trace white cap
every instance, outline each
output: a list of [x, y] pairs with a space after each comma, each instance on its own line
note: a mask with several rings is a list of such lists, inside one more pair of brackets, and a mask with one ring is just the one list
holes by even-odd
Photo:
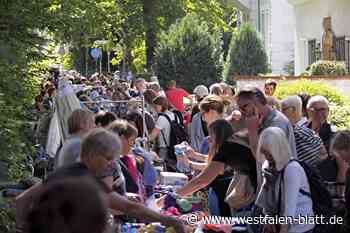
[[209, 95], [209, 91], [207, 87], [203, 85], [199, 85], [198, 87], [197, 85], [193, 91], [194, 94], [200, 97], [204, 97], [208, 95]]

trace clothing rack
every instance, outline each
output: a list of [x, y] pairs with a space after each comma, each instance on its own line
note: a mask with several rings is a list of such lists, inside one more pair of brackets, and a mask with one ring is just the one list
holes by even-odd
[[142, 98], [142, 100], [123, 100], [113, 101], [109, 100], [93, 101], [83, 101], [80, 103], [87, 104], [96, 104], [111, 103], [135, 103], [139, 102], [140, 103], [144, 102], [144, 98]]
[[92, 101], [85, 101], [80, 103], [87, 104], [112, 104], [127, 103], [125, 104], [132, 103], [141, 103], [141, 110], [143, 125], [143, 138], [147, 138], [148, 139], [149, 134], [146, 123], [145, 116], [145, 103], [144, 98], [142, 95], [140, 100], [135, 99], [129, 100], [118, 100], [114, 101], [110, 100]]

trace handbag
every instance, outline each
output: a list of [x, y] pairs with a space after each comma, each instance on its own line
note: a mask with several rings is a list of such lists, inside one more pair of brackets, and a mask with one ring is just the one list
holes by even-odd
[[256, 196], [255, 190], [252, 184], [248, 175], [246, 174], [239, 173], [235, 173], [235, 174], [230, 184], [226, 193], [225, 202], [232, 208], [230, 209], [238, 210], [249, 205], [250, 204], [255, 200]]

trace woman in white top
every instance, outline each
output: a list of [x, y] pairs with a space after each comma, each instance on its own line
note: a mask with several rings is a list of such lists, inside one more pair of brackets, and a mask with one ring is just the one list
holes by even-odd
[[[289, 216], [295, 218], [302, 216], [314, 216], [312, 199], [310, 197], [300, 192], [300, 190], [310, 193], [309, 183], [305, 172], [302, 166], [296, 161], [292, 160], [292, 153], [288, 142], [284, 133], [280, 128], [275, 127], [271, 127], [264, 130], [260, 137], [258, 145], [258, 158], [263, 164], [263, 183], [257, 198], [256, 203], [259, 207], [263, 208], [264, 214], [271, 216], [277, 215], [281, 217]], [[298, 222], [279, 225], [264, 225], [265, 232], [278, 233], [300, 233], [311, 232], [315, 224], [298, 224]]]
[[171, 126], [169, 120], [165, 117], [168, 116], [171, 121], [175, 121], [175, 114], [169, 110], [170, 106], [167, 98], [163, 96], [158, 96], [153, 99], [154, 108], [158, 114], [158, 118], [156, 122], [155, 127], [152, 131], [150, 135], [150, 140], [153, 141], [158, 138], [158, 155], [166, 162], [167, 166], [173, 167], [175, 170], [176, 166], [176, 158], [169, 158], [168, 152], [168, 148], [170, 145], [170, 138]]

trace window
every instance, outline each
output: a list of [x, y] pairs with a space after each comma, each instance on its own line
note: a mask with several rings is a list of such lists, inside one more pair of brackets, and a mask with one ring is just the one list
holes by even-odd
[[308, 65], [310, 65], [317, 61], [317, 46], [316, 39], [311, 39], [313, 40], [308, 40]]
[[337, 61], [344, 61], [346, 65], [348, 72], [350, 68], [350, 41], [345, 38], [347, 37], [343, 36], [342, 37], [338, 37], [334, 39], [336, 40], [335, 44], [335, 56]]
[[335, 56], [337, 61], [345, 61], [345, 36], [341, 37], [337, 37], [336, 39], [335, 46]]
[[350, 71], [350, 40], [345, 40], [345, 60], [348, 72]]

